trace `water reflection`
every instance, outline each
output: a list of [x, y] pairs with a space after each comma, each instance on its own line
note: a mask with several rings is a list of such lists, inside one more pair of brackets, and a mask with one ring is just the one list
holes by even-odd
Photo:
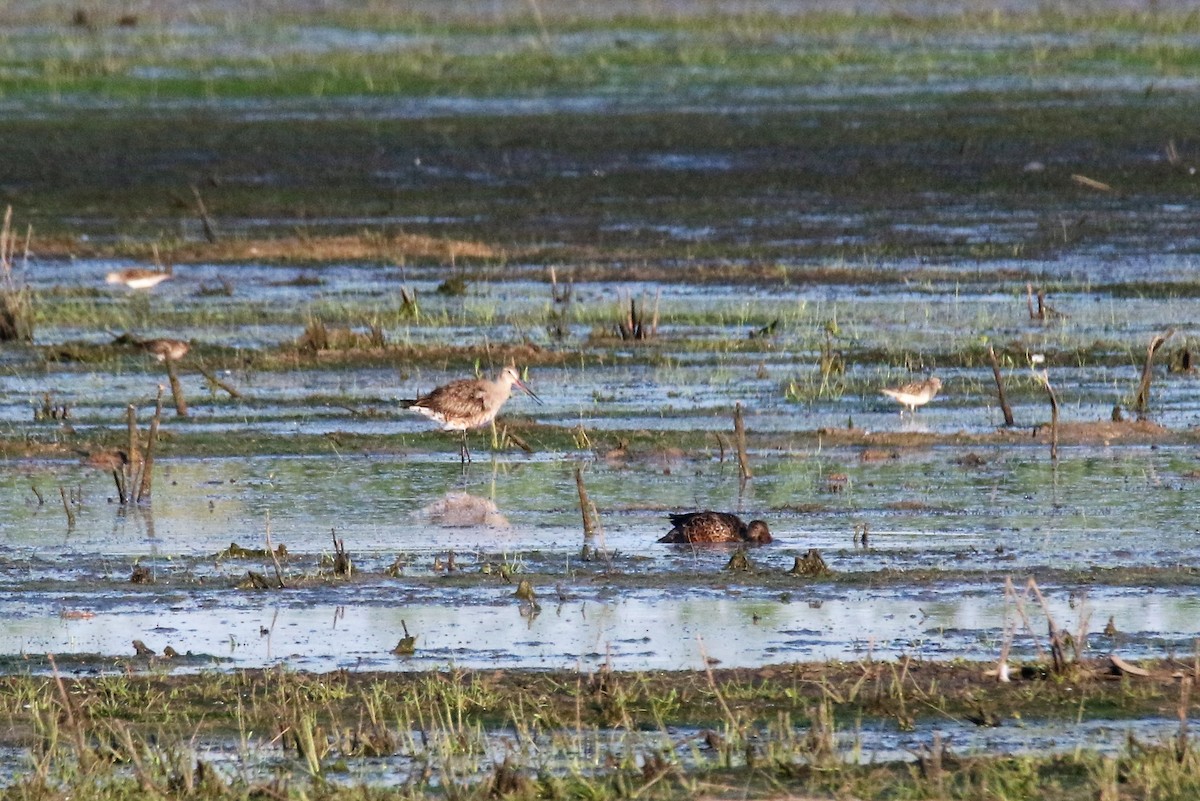
[[[1022, 630], [1000, 592], [974, 593], [961, 584], [918, 593], [907, 590], [842, 592], [815, 607], [807, 598], [729, 597], [708, 592], [665, 598], [660, 591], [632, 591], [613, 598], [581, 594], [554, 605], [552, 589], [540, 589], [541, 609], [513, 597], [512, 585], [498, 585], [429, 602], [430, 591], [356, 601], [343, 590], [240, 595], [226, 603], [213, 603], [217, 596], [172, 595], [169, 602], [152, 611], [136, 603], [120, 603], [80, 618], [77, 611], [91, 601], [85, 596], [41, 604], [38, 613], [7, 621], [0, 633], [0, 653], [94, 654], [132, 656], [131, 642], [138, 638], [160, 654], [167, 644], [181, 652], [230, 658], [226, 666], [268, 666], [283, 660], [297, 669], [328, 670], [349, 666], [393, 671], [446, 667], [571, 669], [607, 663], [617, 669], [697, 669], [710, 659], [727, 668], [823, 659], [901, 658], [995, 660], [1007, 632], [1015, 632], [1013, 658], [1031, 658], [1038, 652], [1038, 638]], [[1047, 607], [1064, 630], [1086, 633], [1083, 653], [1093, 655], [1116, 649], [1127, 659], [1167, 656], [1169, 651], [1189, 652], [1198, 633], [1197, 599], [1181, 597], [1170, 590], [1095, 591], [1082, 606], [1061, 590], [1048, 590]], [[391, 652], [406, 631], [416, 637], [415, 653], [400, 659]], [[1121, 633], [1116, 638], [1102, 632], [1110, 616]], [[76, 616], [51, 610], [65, 601]], [[205, 664], [192, 662], [181, 669], [194, 669]]]
[[461, 491], [451, 491], [421, 508], [421, 514], [427, 517], [429, 521], [435, 525], [447, 528], [486, 528], [508, 531], [512, 525], [493, 500]]

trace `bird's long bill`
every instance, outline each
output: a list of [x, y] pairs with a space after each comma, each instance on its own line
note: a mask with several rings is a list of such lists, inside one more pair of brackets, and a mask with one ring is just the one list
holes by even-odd
[[544, 402], [529, 386], [519, 379], [515, 379], [514, 383], [529, 395], [540, 405], [544, 405]]

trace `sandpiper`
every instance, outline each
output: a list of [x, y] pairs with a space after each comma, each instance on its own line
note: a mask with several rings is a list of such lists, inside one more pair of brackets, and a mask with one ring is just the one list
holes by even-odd
[[746, 543], [758, 545], [769, 543], [773, 540], [766, 524], [763, 520], [754, 520], [747, 524], [734, 514], [709, 511], [694, 512], [668, 515], [673, 527], [659, 542], [666, 543]]
[[138, 290], [151, 288], [173, 276], [170, 270], [160, 271], [141, 268], [128, 268], [122, 270], [109, 272], [106, 276], [106, 282], [113, 284], [122, 284], [132, 289]]
[[464, 465], [471, 460], [467, 442], [467, 431], [490, 423], [510, 396], [514, 385], [518, 386], [540, 404], [541, 400], [520, 378], [518, 371], [513, 365], [504, 368], [494, 380], [479, 379], [460, 379], [442, 386], [414, 400], [401, 401], [402, 405], [415, 411], [439, 423], [444, 431], [460, 431], [462, 436], [460, 456]]
[[931, 377], [923, 381], [914, 382], [895, 388], [883, 388], [881, 393], [908, 407], [910, 411], [915, 413], [916, 407], [927, 404], [936, 396], [942, 385], [941, 379], [935, 377]]
[[131, 462], [126, 451], [114, 448], [92, 451], [76, 449], [76, 453], [81, 456], [81, 463], [87, 466], [99, 469], [113, 471], [120, 471]]
[[153, 355], [160, 362], [181, 360], [190, 350], [190, 343], [177, 339], [159, 338], [146, 340], [135, 340], [134, 344], [146, 352]]

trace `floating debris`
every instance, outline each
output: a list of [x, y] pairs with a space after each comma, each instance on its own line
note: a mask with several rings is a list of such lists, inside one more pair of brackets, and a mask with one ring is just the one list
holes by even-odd
[[1127, 662], [1115, 654], [1108, 655], [1112, 674], [1121, 674], [1138, 677], [1148, 677], [1151, 675], [1150, 671], [1143, 668], [1138, 667]]
[[401, 622], [404, 633], [404, 637], [401, 638], [396, 646], [392, 649], [391, 653], [403, 656], [408, 656], [415, 653], [415, 636], [410, 634], [407, 628], [406, 622], [402, 618]]
[[245, 548], [232, 541], [228, 548], [216, 554], [214, 558], [219, 559], [245, 559], [264, 558], [271, 555], [278, 557], [287, 557], [288, 553], [286, 546], [281, 544], [272, 552], [262, 548]]
[[[810, 548], [803, 557], [796, 556], [793, 568], [788, 573], [795, 575], [807, 577], [823, 577], [833, 575], [833, 571], [826, 564], [818, 549]], [[866, 534], [864, 529], [863, 541], [866, 542]]]
[[238, 589], [272, 589], [273, 585], [263, 574], [253, 571], [247, 571], [246, 578], [238, 584]]
[[331, 529], [331, 533], [335, 554], [333, 562], [333, 571], [335, 576], [348, 577], [353, 574], [353, 566], [348, 553], [345, 548], [344, 539], [337, 538], [335, 530]]
[[723, 569], [723, 570], [733, 572], [752, 572], [755, 568], [744, 548], [736, 551], [731, 557]]
[[953, 463], [959, 466], [971, 468], [979, 468], [987, 465], [987, 461], [977, 454], [973, 452], [969, 452], [954, 459]]

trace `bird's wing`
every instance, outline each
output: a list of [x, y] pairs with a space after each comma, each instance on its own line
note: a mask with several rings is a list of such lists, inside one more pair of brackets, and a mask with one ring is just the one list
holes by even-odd
[[668, 516], [673, 526], [682, 527], [695, 524], [704, 524], [709, 521], [729, 526], [734, 530], [739, 530], [743, 523], [738, 516], [730, 513], [717, 512], [707, 511], [672, 514]]
[[911, 382], [901, 386], [891, 389], [881, 389], [881, 393], [897, 399], [901, 395], [917, 395], [926, 389], [926, 382]]
[[472, 379], [463, 379], [448, 383], [413, 401], [411, 406], [434, 410], [447, 417], [469, 417], [485, 413], [485, 394], [478, 382]]
[[707, 512], [688, 512], [686, 513], [679, 513], [669, 514], [668, 517], [673, 526], [680, 528], [688, 526], [695, 519], [703, 515], [710, 514]]

